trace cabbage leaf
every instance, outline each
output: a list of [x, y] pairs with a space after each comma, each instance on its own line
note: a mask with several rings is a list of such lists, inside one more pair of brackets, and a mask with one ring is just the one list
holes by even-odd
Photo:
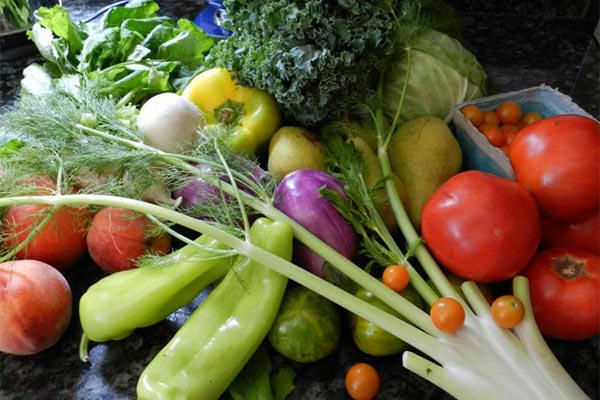
[[450, 122], [454, 108], [459, 103], [483, 96], [485, 92], [487, 79], [486, 73], [474, 55], [456, 39], [444, 33], [432, 29], [420, 30], [413, 40], [398, 53], [395, 59], [389, 63], [384, 74], [383, 89], [383, 106], [385, 115], [392, 121], [398, 113], [399, 123], [425, 116], [435, 116], [443, 119], [446, 123]]

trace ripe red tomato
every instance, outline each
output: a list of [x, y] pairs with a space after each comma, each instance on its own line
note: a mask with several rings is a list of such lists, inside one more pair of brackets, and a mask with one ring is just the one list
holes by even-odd
[[426, 244], [434, 257], [444, 266], [459, 277], [480, 282], [492, 282], [512, 278], [524, 268], [535, 253], [541, 237], [540, 221], [537, 206], [532, 196], [519, 184], [511, 180], [474, 170], [459, 173], [448, 180], [437, 189], [425, 205], [421, 217], [421, 233]]
[[544, 119], [524, 127], [514, 139], [509, 152], [509, 158], [515, 173], [516, 180], [522, 184], [531, 192], [539, 206], [542, 217], [556, 221], [571, 222], [579, 219], [597, 209], [600, 202], [600, 124], [590, 118], [577, 115], [560, 115]]
[[539, 251], [532, 260], [523, 273], [529, 280], [530, 294], [534, 315], [541, 332], [547, 336], [560, 339], [579, 340], [590, 338], [600, 334], [600, 267], [598, 255], [583, 251], [563, 248], [555, 248]]
[[580, 221], [572, 223], [562, 223], [546, 220], [541, 220], [542, 234], [542, 246], [546, 248], [555, 247], [560, 247], [575, 248], [595, 253], [600, 255], [600, 209]]

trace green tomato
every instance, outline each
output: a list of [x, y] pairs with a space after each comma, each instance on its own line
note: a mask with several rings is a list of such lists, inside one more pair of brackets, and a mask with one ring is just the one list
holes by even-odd
[[[350, 323], [352, 331], [352, 336], [355, 344], [364, 353], [375, 356], [384, 356], [396, 354], [408, 348], [408, 344], [369, 321], [350, 312]], [[359, 288], [355, 293], [357, 297], [391, 314], [402, 318], [391, 308], [377, 298], [369, 291], [363, 288]], [[424, 302], [415, 290], [410, 286], [402, 290], [401, 295], [419, 307], [423, 308]]]
[[320, 295], [302, 286], [290, 286], [286, 292], [275, 321], [268, 335], [268, 341], [275, 350], [288, 359], [298, 362], [306, 363], [321, 360], [335, 351], [339, 345], [342, 329], [341, 316], [336, 305]]

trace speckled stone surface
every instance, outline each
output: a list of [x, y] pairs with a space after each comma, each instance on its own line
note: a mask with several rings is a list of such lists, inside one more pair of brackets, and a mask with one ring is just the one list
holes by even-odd
[[[472, 0], [456, 0], [451, 2], [465, 19], [464, 39], [489, 74], [491, 92], [505, 92], [545, 84], [560, 89], [594, 117], [599, 118], [600, 94], [598, 44], [593, 37], [593, 31], [598, 19], [598, 5], [591, 1], [552, 1], [548, 0], [491, 2]], [[158, 325], [140, 330], [125, 340], [103, 344], [90, 344], [90, 363], [81, 363], [78, 358], [80, 331], [76, 309], [69, 329], [57, 345], [37, 355], [20, 358], [0, 353], [0, 400], [134, 399], [137, 379], [145, 366], [179, 327], [193, 308], [193, 304]], [[346, 336], [340, 350], [322, 362], [308, 365], [291, 364], [277, 357], [273, 360], [277, 366], [293, 366], [297, 372], [296, 389], [289, 400], [348, 400], [343, 387], [344, 370], [354, 361], [368, 361], [377, 367], [382, 376], [382, 386], [378, 399], [393, 400], [442, 400], [450, 398], [428, 382], [402, 368], [400, 356], [375, 359], [359, 353]], [[599, 341], [595, 339], [581, 342], [548, 341], [561, 362], [592, 399], [599, 399]], [[40, 60], [33, 52], [16, 59], [4, 50], [0, 55], [0, 106], [12, 105], [17, 94], [22, 70], [26, 65]], [[88, 261], [65, 274], [72, 286], [75, 304], [87, 287], [101, 277], [101, 272]], [[193, 18], [203, 5], [201, 1], [165, 1], [159, 1], [163, 15]], [[87, 19], [110, 1], [62, 1], [77, 19]]]

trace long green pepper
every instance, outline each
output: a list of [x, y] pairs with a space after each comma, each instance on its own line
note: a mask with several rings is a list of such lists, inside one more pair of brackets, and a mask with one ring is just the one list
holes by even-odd
[[157, 260], [155, 264], [118, 272], [107, 276], [90, 286], [80, 299], [79, 310], [81, 324], [85, 335], [91, 340], [98, 342], [123, 339], [132, 334], [135, 329], [152, 325], [165, 319], [168, 315], [192, 301], [198, 294], [210, 284], [225, 276], [235, 258], [226, 246], [203, 234], [196, 241], [197, 246], [190, 243]]
[[[137, 395], [140, 400], [150, 399], [177, 400], [182, 399], [206, 400], [217, 399], [222, 395], [268, 334], [277, 313], [287, 285], [286, 277], [247, 257], [239, 255], [232, 268], [202, 304], [192, 314], [170, 341], [155, 357], [141, 374], [137, 387]], [[249, 239], [251, 243], [283, 258], [291, 261], [293, 245], [293, 234], [290, 224], [270, 220], [266, 218], [258, 218], [250, 228]]]

